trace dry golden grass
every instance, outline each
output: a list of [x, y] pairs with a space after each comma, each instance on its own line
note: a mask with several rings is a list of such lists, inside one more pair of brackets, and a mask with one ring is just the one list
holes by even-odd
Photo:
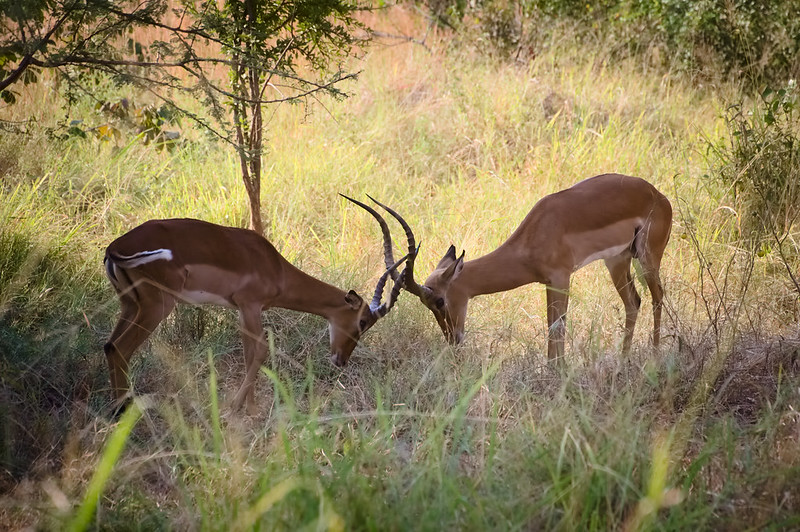
[[[334, 526], [338, 515], [350, 529], [619, 529], [647, 523], [663, 529], [794, 527], [800, 514], [798, 431], [798, 301], [775, 256], [751, 257], [740, 248], [733, 199], [704, 175], [714, 172], [704, 155], [707, 142], [723, 134], [724, 95], [671, 76], [643, 74], [637, 64], [610, 64], [565, 42], [526, 64], [500, 64], [452, 46], [447, 33], [431, 32], [424, 47], [382, 37], [351, 64], [361, 78], [347, 87], [351, 98], [277, 109], [269, 124], [262, 206], [269, 238], [290, 261], [329, 282], [366, 293], [382, 271], [378, 229], [371, 218], [337, 196], [371, 194], [401, 211], [423, 243], [416, 269], [423, 279], [452, 242], [472, 259], [499, 246], [539, 198], [592, 175], [612, 170], [649, 178], [672, 200], [676, 217], [662, 272], [667, 291], [663, 347], [656, 352], [647, 345], [653, 320], [646, 288], [631, 356], [620, 358], [623, 308], [601, 263], [573, 275], [565, 371], [547, 366], [543, 286], [529, 286], [471, 302], [466, 346], [447, 347], [429, 312], [408, 294], [362, 341], [346, 371], [327, 365], [325, 326], [315, 317], [273, 309], [263, 314], [275, 343], [268, 370], [256, 383], [261, 415], [224, 417], [218, 444], [208, 378], [217, 371], [220, 398], [230, 397], [244, 375], [234, 313], [220, 309], [176, 312], [135, 359], [134, 386], [154, 404], [137, 426], [101, 500], [95, 523], [108, 528], [229, 529], [292, 478], [304, 483], [261, 517], [263, 529]], [[0, 138], [0, 167], [6, 171], [0, 203], [0, 249], [11, 250], [7, 234], [38, 250], [27, 269], [0, 262], [18, 281], [0, 316], [2, 363], [16, 380], [2, 379], [4, 466], [0, 523], [11, 528], [62, 528], [80, 502], [114, 425], [104, 416], [108, 383], [101, 347], [115, 318], [116, 302], [102, 275], [101, 252], [111, 239], [150, 217], [192, 216], [240, 226], [246, 212], [235, 157], [222, 147], [195, 142], [180, 152], [161, 152], [138, 144], [56, 143], [42, 136]], [[370, 21], [387, 33], [423, 36], [426, 25], [406, 6]], [[35, 105], [54, 89], [37, 85], [10, 112], [19, 119], [31, 114], [44, 123], [55, 114]]]

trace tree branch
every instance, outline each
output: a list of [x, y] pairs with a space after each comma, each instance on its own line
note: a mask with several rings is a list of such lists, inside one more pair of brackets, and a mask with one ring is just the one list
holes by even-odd
[[66, 21], [73, 11], [73, 9], [77, 2], [73, 2], [71, 6], [66, 9], [64, 13], [49, 30], [45, 36], [41, 38], [33, 49], [24, 56], [17, 67], [4, 79], [0, 81], [0, 93], [9, 86], [17, 81], [31, 64], [35, 64], [35, 60], [33, 56], [43, 48], [53, 35]]
[[422, 39], [417, 39], [413, 37], [405, 35], [400, 35], [392, 34], [380, 31], [372, 30], [368, 32], [371, 37], [384, 38], [398, 40], [413, 43], [422, 46], [426, 51], [430, 53], [431, 51], [430, 47], [425, 43], [427, 36]]

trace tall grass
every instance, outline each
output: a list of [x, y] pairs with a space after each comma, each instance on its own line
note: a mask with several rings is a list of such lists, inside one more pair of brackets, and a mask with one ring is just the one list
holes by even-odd
[[[90, 526], [111, 529], [584, 529], [797, 527], [800, 507], [797, 401], [798, 307], [770, 255], [755, 258], [738, 244], [730, 194], [702, 176], [715, 171], [705, 156], [708, 144], [725, 136], [724, 102], [735, 86], [712, 91], [667, 75], [646, 75], [633, 63], [609, 64], [564, 38], [527, 66], [500, 65], [447, 47], [374, 47], [355, 66], [363, 71], [348, 100], [278, 109], [271, 121], [262, 206], [269, 238], [290, 261], [333, 284], [366, 293], [383, 270], [379, 234], [375, 221], [337, 196], [370, 194], [402, 212], [422, 242], [417, 274], [424, 278], [452, 242], [473, 259], [503, 242], [539, 197], [601, 172], [616, 171], [646, 177], [672, 199], [676, 217], [662, 272], [667, 291], [664, 346], [656, 353], [647, 346], [652, 317], [646, 288], [632, 355], [621, 359], [623, 307], [602, 265], [592, 265], [573, 275], [566, 370], [547, 367], [543, 286], [533, 286], [475, 299], [469, 309], [466, 346], [447, 347], [429, 313], [409, 294], [363, 340], [343, 372], [327, 364], [325, 324], [316, 317], [277, 310], [265, 312], [271, 354], [256, 387], [261, 414], [250, 417], [226, 413], [225, 403], [244, 377], [234, 313], [218, 309], [182, 309], [168, 319], [134, 359], [133, 386], [149, 403], [104, 487]], [[247, 209], [234, 158], [224, 147], [197, 141], [178, 151], [161, 151], [128, 138], [112, 146], [89, 141], [56, 141], [32, 125], [29, 134], [0, 136], [0, 160], [4, 174], [0, 203], [0, 470], [0, 523], [9, 527], [61, 528], [71, 522], [90, 489], [114, 424], [105, 416], [110, 398], [102, 347], [116, 318], [117, 302], [102, 275], [103, 247], [120, 233], [151, 217], [189, 216], [243, 226]], [[42, 125], [53, 125], [35, 104], [49, 94], [42, 84], [9, 113], [13, 119], [39, 113]]]

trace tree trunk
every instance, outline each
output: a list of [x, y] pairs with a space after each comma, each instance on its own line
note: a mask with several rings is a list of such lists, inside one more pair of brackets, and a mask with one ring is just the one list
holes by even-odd
[[[247, 62], [253, 57], [252, 45], [249, 41], [242, 44], [232, 56], [234, 68], [233, 92], [235, 96], [233, 104], [234, 125], [243, 183], [247, 192], [249, 207], [249, 228], [264, 236], [264, 229], [260, 210], [261, 160], [263, 145], [261, 91], [261, 74], [259, 70], [248, 66]], [[243, 24], [246, 33], [256, 15], [254, 0], [246, 0]]]
[[[240, 101], [233, 105], [235, 132], [238, 144], [237, 149], [240, 161], [241, 176], [247, 195], [249, 210], [249, 228], [264, 236], [264, 232], [260, 209], [260, 169], [261, 145], [253, 146], [252, 123], [252, 117], [247, 117], [247, 107]], [[240, 95], [245, 91], [239, 91]]]
[[263, 129], [261, 95], [261, 72], [257, 69], [248, 67], [248, 81], [250, 92], [251, 106], [250, 119], [250, 134], [248, 138], [250, 175], [250, 184], [248, 188], [248, 194], [250, 205], [250, 228], [263, 236], [264, 232], [261, 216], [260, 202], [261, 180], [261, 162], [263, 146]]
[[251, 175], [249, 179], [245, 178], [245, 187], [247, 191], [248, 197], [250, 217], [249, 227], [252, 230], [263, 236], [264, 234], [264, 229], [261, 216], [260, 201], [260, 171], [258, 176]]
[[[253, 147], [250, 142], [244, 144], [244, 127], [237, 125], [236, 129], [239, 145], [238, 149], [243, 183], [246, 189], [249, 207], [249, 228], [263, 236], [264, 230], [261, 214], [260, 203], [261, 166], [260, 162], [261, 152], [261, 146]], [[248, 134], [247, 139], [253, 138]]]

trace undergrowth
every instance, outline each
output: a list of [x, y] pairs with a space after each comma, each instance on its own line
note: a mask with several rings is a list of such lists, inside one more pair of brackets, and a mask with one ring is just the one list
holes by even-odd
[[[416, 271], [423, 279], [452, 242], [472, 259], [497, 247], [540, 197], [609, 170], [646, 177], [671, 199], [676, 217], [661, 272], [667, 292], [663, 347], [650, 349], [651, 309], [645, 289], [632, 355], [619, 356], [624, 311], [602, 265], [590, 265], [573, 275], [565, 369], [547, 366], [544, 287], [531, 286], [471, 302], [465, 346], [449, 348], [427, 310], [405, 292], [392, 312], [365, 335], [345, 371], [327, 363], [327, 330], [321, 319], [275, 308], [264, 313], [271, 354], [257, 382], [258, 416], [227, 413], [226, 404], [244, 377], [235, 312], [218, 308], [179, 309], [135, 356], [131, 375], [143, 412], [128, 436], [109, 417], [109, 384], [102, 350], [119, 308], [102, 271], [103, 248], [115, 237], [149, 218], [188, 216], [241, 227], [247, 211], [235, 158], [224, 147], [198, 140], [169, 151], [129, 138], [105, 142], [33, 133], [0, 136], [0, 503], [0, 525], [11, 528], [186, 529], [624, 529], [796, 528], [800, 523], [800, 455], [798, 299], [786, 271], [797, 272], [789, 252], [796, 239], [796, 215], [781, 214], [781, 243], [753, 249], [742, 238], [744, 192], [727, 177], [775, 166], [752, 163], [762, 152], [743, 156], [723, 111], [737, 87], [701, 88], [678, 76], [644, 74], [635, 61], [610, 62], [570, 44], [567, 36], [527, 65], [498, 63], [443, 45], [431, 51], [412, 45], [373, 48], [359, 63], [363, 73], [344, 102], [278, 109], [271, 120], [262, 203], [268, 237], [287, 259], [310, 273], [343, 288], [366, 293], [383, 270], [379, 231], [373, 220], [336, 195], [373, 196], [397, 209], [412, 225], [422, 245]], [[46, 130], [48, 87], [43, 84], [27, 88], [8, 119], [36, 116]], [[750, 131], [776, 132], [775, 124], [747, 122]], [[706, 156], [709, 145], [719, 148], [727, 167]], [[757, 109], [742, 120], [764, 119]]]

